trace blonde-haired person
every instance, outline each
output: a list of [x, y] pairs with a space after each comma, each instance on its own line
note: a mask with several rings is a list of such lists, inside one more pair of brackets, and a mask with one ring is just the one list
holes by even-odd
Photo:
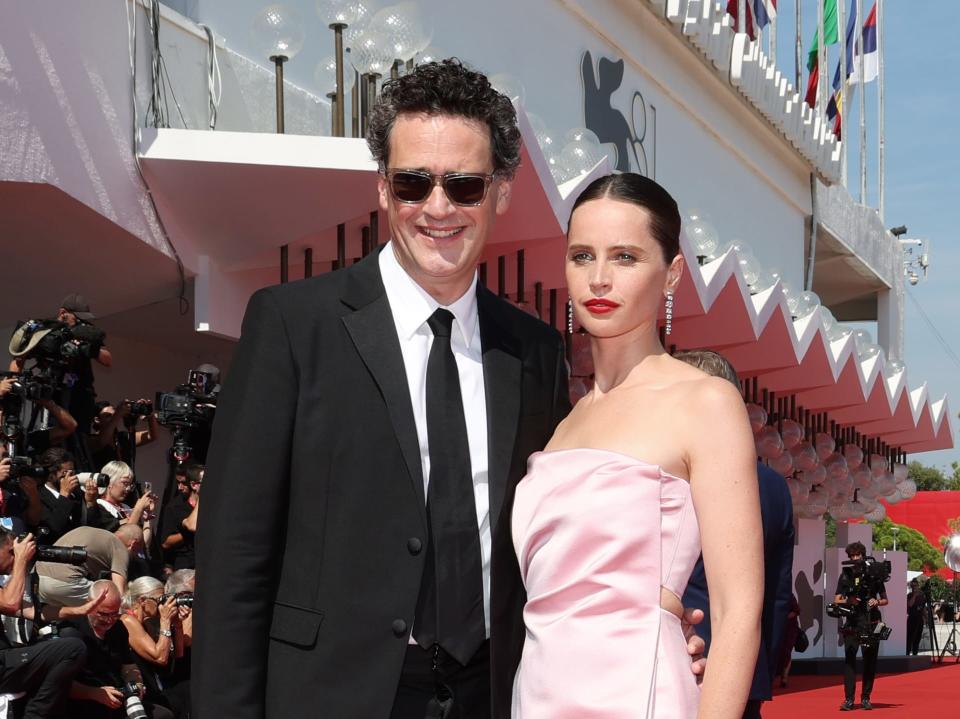
[[178, 645], [182, 646], [182, 632], [175, 597], [164, 594], [164, 584], [154, 577], [144, 576], [130, 582], [123, 597], [121, 620], [127, 630], [129, 644], [135, 655], [147, 690], [147, 698], [152, 702], [169, 708], [169, 702], [164, 694], [166, 679], [174, 662]]
[[144, 531], [146, 548], [151, 545], [154, 531], [154, 519], [152, 515], [155, 509], [156, 496], [150, 493], [143, 493], [132, 507], [125, 502], [133, 488], [135, 475], [131, 467], [123, 461], [113, 460], [102, 467], [101, 472], [109, 477], [109, 483], [104, 493], [97, 501], [100, 511], [100, 520], [96, 525], [108, 531], [115, 531], [117, 527], [128, 523], [132, 523], [142, 527]]

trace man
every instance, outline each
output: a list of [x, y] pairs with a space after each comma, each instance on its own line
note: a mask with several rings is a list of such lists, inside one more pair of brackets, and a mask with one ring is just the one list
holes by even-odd
[[88, 593], [93, 583], [107, 575], [121, 593], [125, 591], [128, 578], [128, 570], [132, 560], [143, 548], [143, 530], [135, 524], [124, 524], [113, 533], [93, 527], [80, 527], [65, 534], [53, 545], [61, 547], [83, 547], [86, 551], [86, 560], [81, 564], [38, 562], [36, 566], [39, 577], [40, 601], [57, 606], [78, 606], [88, 601]]
[[[121, 610], [121, 593], [108, 579], [94, 582], [90, 589], [90, 597], [103, 595], [100, 606], [87, 617], [72, 621], [60, 631], [61, 640], [81, 641], [86, 648], [87, 662], [70, 687], [70, 717], [74, 719], [120, 719], [127, 716], [141, 716], [128, 713], [124, 708], [125, 702], [123, 687], [136, 686], [141, 698], [144, 692], [142, 676], [137, 666], [125, 625], [118, 621]], [[142, 702], [145, 715], [151, 719], [172, 719], [174, 714], [164, 707]]]
[[506, 212], [521, 148], [513, 106], [481, 76], [452, 61], [419, 65], [413, 72], [385, 85], [370, 120], [369, 146], [380, 166], [379, 201], [388, 218], [392, 242], [347, 270], [256, 292], [248, 307], [229, 380], [221, 396], [210, 454], [201, 528], [197, 540], [198, 585], [193, 670], [194, 713], [199, 719], [287, 717], [301, 713], [305, 686], [325, 715], [340, 719], [507, 718], [513, 679], [523, 643], [523, 590], [510, 536], [511, 501], [529, 455], [543, 447], [569, 408], [562, 341], [557, 332], [477, 286], [476, 266], [497, 216]]
[[[59, 639], [29, 646], [12, 646], [4, 631], [0, 627], [0, 693], [27, 693], [23, 719], [47, 719], [60, 716], [73, 678], [84, 664], [85, 652], [82, 642], [75, 639]], [[19, 540], [7, 531], [0, 529], [0, 574], [9, 575], [0, 592], [0, 613], [11, 616], [24, 615], [32, 619], [32, 607], [24, 613], [23, 600], [30, 563], [36, 551], [36, 546], [31, 535]], [[96, 601], [81, 607], [81, 611], [95, 611]], [[45, 608], [42, 615], [49, 619], [55, 617]]]
[[845, 662], [844, 679], [845, 699], [840, 708], [842, 712], [855, 709], [856, 679], [856, 660], [858, 648], [862, 648], [863, 666], [863, 676], [861, 688], [861, 707], [867, 711], [873, 708], [870, 698], [875, 677], [879, 643], [874, 631], [881, 618], [879, 607], [888, 603], [883, 582], [873, 582], [862, 571], [867, 548], [860, 541], [848, 544], [845, 550], [850, 562], [861, 563], [844, 567], [839, 578], [835, 594], [835, 603], [842, 605], [851, 605], [855, 611], [844, 620], [840, 631], [845, 651]]
[[[743, 719], [759, 719], [762, 702], [772, 699], [772, 689], [780, 647], [792, 598], [792, 572], [795, 532], [793, 522], [792, 500], [785, 479], [765, 464], [758, 462], [757, 468], [764, 542], [765, 572], [763, 610], [761, 620], [761, 642], [748, 701], [743, 715]], [[702, 556], [694, 569], [683, 597], [684, 606], [704, 610], [705, 620], [697, 626], [697, 632], [706, 642], [708, 652], [711, 638], [708, 589]], [[708, 374], [726, 379], [740, 389], [740, 383], [735, 370], [721, 354], [707, 350], [678, 352], [675, 357], [703, 370]]]
[[921, 641], [928, 611], [926, 596], [920, 588], [919, 582], [915, 577], [910, 583], [910, 591], [907, 597], [907, 654], [917, 655]]
[[[98, 471], [108, 462], [117, 460], [122, 461], [135, 468], [136, 449], [154, 442], [159, 434], [159, 425], [152, 409], [145, 415], [132, 413], [134, 404], [144, 406], [149, 401], [142, 398], [135, 403], [130, 400], [124, 400], [115, 406], [107, 402], [98, 402], [92, 425], [93, 432], [89, 439], [94, 468]], [[143, 420], [146, 424], [146, 429], [137, 429], [137, 424]]]
[[42, 453], [37, 462], [46, 470], [46, 480], [39, 493], [39, 500], [42, 505], [42, 510], [38, 526], [42, 544], [52, 544], [69, 531], [84, 525], [89, 517], [99, 517], [99, 510], [97, 504], [98, 493], [95, 481], [87, 479], [81, 492], [79, 480], [75, 472], [73, 455], [64, 449], [53, 447]]

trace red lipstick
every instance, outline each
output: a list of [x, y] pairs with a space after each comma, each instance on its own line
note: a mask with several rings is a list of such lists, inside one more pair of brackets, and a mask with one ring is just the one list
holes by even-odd
[[605, 314], [611, 312], [620, 306], [618, 303], [605, 299], [597, 298], [586, 301], [584, 304], [588, 311], [594, 314]]

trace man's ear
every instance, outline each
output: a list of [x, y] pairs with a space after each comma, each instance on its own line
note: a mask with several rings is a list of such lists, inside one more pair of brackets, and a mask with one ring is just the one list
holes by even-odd
[[496, 214], [501, 215], [505, 213], [509, 207], [510, 202], [512, 195], [512, 191], [513, 179], [495, 181], [497, 185]]
[[387, 212], [388, 208], [389, 197], [388, 196], [389, 190], [385, 176], [381, 174], [378, 180], [378, 196], [380, 209]]

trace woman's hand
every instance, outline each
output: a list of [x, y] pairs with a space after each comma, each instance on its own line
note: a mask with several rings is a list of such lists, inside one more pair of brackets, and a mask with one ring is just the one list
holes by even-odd
[[158, 606], [159, 615], [161, 626], [165, 624], [169, 627], [173, 620], [179, 618], [176, 603], [175, 597], [171, 596]]

